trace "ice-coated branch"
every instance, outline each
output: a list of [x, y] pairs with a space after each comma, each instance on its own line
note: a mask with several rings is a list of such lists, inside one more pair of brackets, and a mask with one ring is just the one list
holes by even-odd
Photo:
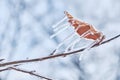
[[38, 74], [34, 73], [36, 71], [28, 71], [21, 69], [20, 69], [13, 67], [7, 67], [9, 68], [1, 69], [0, 72], [1, 72], [9, 70], [13, 70], [18, 71], [20, 72], [29, 74], [43, 79], [48, 80], [52, 80], [52, 79], [42, 76]]
[[0, 59], [0, 63], [1, 62], [6, 59]]
[[[76, 54], [76, 53], [84, 51], [86, 48], [83, 48], [81, 49], [69, 52], [56, 54], [57, 55], [52, 55], [45, 57], [32, 59], [24, 60], [13, 61], [9, 62], [3, 63], [0, 64], [0, 67], [2, 67], [10, 65], [14, 65], [22, 63], [25, 63], [34, 62], [47, 60], [59, 57], [60, 57], [64, 56], [62, 57], [67, 56], [72, 54]], [[116, 39], [116, 38], [120, 37], [120, 33], [119, 35], [117, 35], [109, 39], [104, 41], [100, 44], [96, 44], [91, 47], [92, 48], [99, 46], [103, 44], [105, 44], [111, 41]]]

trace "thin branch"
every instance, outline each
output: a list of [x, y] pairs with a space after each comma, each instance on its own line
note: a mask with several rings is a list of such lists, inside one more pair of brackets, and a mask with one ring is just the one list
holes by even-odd
[[[9, 62], [3, 63], [0, 64], [0, 67], [11, 65], [23, 63], [27, 63], [32, 62], [42, 61], [54, 58], [60, 57], [64, 56], [63, 57], [68, 55], [75, 54], [79, 52], [81, 52], [85, 50], [87, 48], [84, 48], [74, 51], [63, 53], [49, 56], [41, 58], [38, 58], [26, 60], [21, 60]], [[91, 47], [92, 48], [96, 47], [109, 42], [119, 37], [120, 37], [120, 34], [107, 40], [102, 42], [101, 44], [96, 44]]]
[[1, 62], [6, 59], [0, 59], [0, 63]]
[[28, 71], [20, 69], [13, 67], [7, 67], [9, 68], [1, 69], [0, 72], [2, 72], [8, 70], [13, 70], [25, 73], [38, 77], [44, 79], [48, 80], [52, 80], [52, 79], [39, 75], [33, 72], [36, 72], [34, 71]]
[[10, 69], [8, 68], [3, 68], [5, 69], [0, 69], [0, 72], [2, 72]]

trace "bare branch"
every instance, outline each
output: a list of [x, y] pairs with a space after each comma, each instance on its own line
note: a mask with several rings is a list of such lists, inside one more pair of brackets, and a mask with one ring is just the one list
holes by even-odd
[[[33, 62], [42, 61], [54, 58], [60, 57], [64, 56], [63, 57], [68, 55], [75, 54], [79, 52], [81, 52], [85, 50], [87, 48], [84, 48], [74, 51], [64, 53], [53, 55], [51, 55], [46, 57], [33, 59], [23, 60], [15, 61], [3, 63], [0, 64], [0, 67], [11, 65], [19, 64], [22, 63], [26, 63]], [[107, 40], [102, 42], [101, 44], [96, 44], [91, 47], [92, 48], [96, 47], [109, 42], [119, 37], [120, 37], [120, 34]]]
[[0, 72], [2, 72], [10, 69], [8, 68], [3, 68], [5, 69], [0, 69]]
[[4, 60], [6, 59], [0, 59], [0, 62]]
[[8, 70], [13, 70], [25, 73], [38, 77], [44, 79], [48, 80], [52, 80], [52, 79], [39, 75], [33, 72], [36, 72], [34, 71], [28, 71], [20, 69], [13, 67], [7, 67], [9, 68], [1, 69], [0, 72], [2, 72]]

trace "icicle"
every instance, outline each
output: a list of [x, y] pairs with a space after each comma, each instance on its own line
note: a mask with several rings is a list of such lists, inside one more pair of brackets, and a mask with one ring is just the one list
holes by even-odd
[[51, 38], [55, 37], [57, 35], [69, 27], [70, 26], [66, 26], [59, 31], [55, 33], [51, 36], [49, 37]]
[[56, 24], [51, 27], [55, 28], [58, 27], [59, 23], [60, 24], [68, 18], [66, 16]]
[[[84, 52], [89, 50], [93, 47], [92, 46], [98, 43], [98, 41], [95, 41], [87, 47], [85, 48]], [[80, 55], [79, 60], [81, 61], [83, 56], [86, 54], [83, 53], [81, 54]]]
[[49, 54], [51, 55], [55, 54], [57, 51], [57, 49], [55, 49], [55, 51], [54, 49], [52, 53]]
[[81, 53], [79, 59], [79, 61], [81, 61], [83, 57], [84, 53]]
[[70, 44], [69, 44], [65, 50], [65, 52], [69, 51], [69, 49], [73, 49], [76, 43], [80, 41], [80, 38], [79, 38], [73, 42]]
[[85, 50], [88, 50], [92, 48], [92, 46], [98, 43], [97, 39], [96, 41], [95, 41], [86, 48]]
[[65, 41], [69, 40], [69, 39], [74, 37], [76, 35], [73, 33], [71, 34], [60, 43], [57, 47], [51, 54], [52, 55], [56, 53], [59, 48], [63, 45]]
[[71, 34], [60, 43], [57, 48], [58, 50], [64, 43], [64, 42], [72, 38], [77, 34], [73, 33]]
[[71, 26], [67, 23], [62, 25], [61, 26], [54, 29], [55, 33], [56, 32], [64, 28], [64, 27]]

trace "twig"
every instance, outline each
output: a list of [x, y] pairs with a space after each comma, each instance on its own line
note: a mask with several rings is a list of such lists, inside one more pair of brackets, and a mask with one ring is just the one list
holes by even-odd
[[0, 69], [0, 72], [2, 72], [10, 69], [8, 68], [3, 68], [5, 69]]
[[0, 59], [0, 62], [4, 60], [6, 59]]
[[[33, 62], [42, 61], [50, 59], [59, 57], [64, 56], [71, 55], [72, 54], [76, 54], [76, 53], [84, 51], [86, 48], [84, 48], [74, 51], [64, 53], [53, 55], [48, 56], [46, 57], [33, 59], [25, 60], [14, 61], [10, 62], [2, 63], [1, 62], [0, 67], [11, 65], [23, 63]], [[109, 42], [119, 37], [120, 37], [120, 34], [107, 40], [102, 42], [101, 44], [96, 44], [91, 47], [91, 48], [96, 47]]]
[[14, 70], [25, 73], [35, 76], [41, 78], [48, 80], [52, 80], [52, 79], [39, 75], [35, 73], [33, 72], [35, 71], [28, 71], [20, 69], [13, 67], [7, 67], [9, 68], [1, 69], [0, 72], [2, 72], [8, 70]]

